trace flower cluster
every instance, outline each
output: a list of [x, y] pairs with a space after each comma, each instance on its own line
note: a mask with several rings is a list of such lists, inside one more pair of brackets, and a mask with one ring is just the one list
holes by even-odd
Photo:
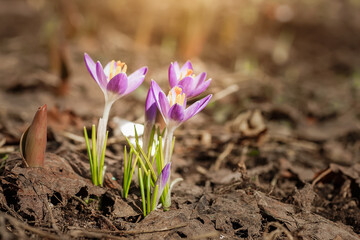
[[[153, 79], [145, 101], [145, 119], [143, 136], [140, 140], [135, 127], [135, 145], [125, 136], [131, 149], [124, 148], [124, 164], [123, 197], [127, 198], [128, 193], [134, 172], [137, 171], [143, 206], [144, 216], [158, 208], [160, 201], [165, 211], [171, 206], [171, 191], [174, 184], [183, 179], [175, 179], [170, 184], [171, 167], [172, 163], [171, 156], [175, 141], [173, 135], [176, 128], [205, 108], [212, 96], [211, 94], [187, 106], [188, 99], [194, 98], [204, 92], [211, 83], [211, 79], [206, 80], [206, 72], [195, 75], [191, 62], [187, 61], [181, 68], [177, 62], [171, 63], [168, 74], [171, 89], [166, 95]], [[100, 62], [96, 63], [85, 53], [85, 62], [90, 74], [103, 91], [105, 98], [105, 105], [103, 117], [99, 121], [97, 135], [93, 125], [92, 133], [91, 146], [85, 127], [84, 132], [90, 161], [92, 180], [95, 185], [102, 185], [106, 166], [104, 164], [107, 135], [106, 127], [111, 106], [118, 99], [134, 91], [144, 80], [147, 71], [146, 67], [141, 68], [130, 75], [126, 76], [127, 65], [119, 61], [112, 61], [103, 68]], [[166, 125], [165, 132], [155, 127], [157, 111], [161, 114]], [[155, 162], [157, 168], [153, 168]]]

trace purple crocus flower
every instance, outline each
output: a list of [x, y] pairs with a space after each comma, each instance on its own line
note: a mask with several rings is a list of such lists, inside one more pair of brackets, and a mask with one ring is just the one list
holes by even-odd
[[211, 78], [205, 81], [207, 73], [203, 72], [196, 76], [194, 73], [192, 65], [190, 61], [188, 61], [180, 68], [178, 62], [171, 63], [169, 70], [169, 82], [171, 87], [179, 86], [183, 91], [185, 93], [187, 98], [195, 97], [203, 92], [207, 89], [211, 82]]
[[[126, 73], [127, 69], [127, 65], [120, 61], [115, 62], [114, 60], [110, 62], [103, 68], [100, 62], [95, 63], [87, 53], [84, 54], [85, 63], [89, 72], [93, 78], [100, 87], [104, 94], [105, 98], [105, 104], [104, 108], [103, 117], [99, 119], [99, 122], [97, 132], [97, 139], [96, 143], [97, 155], [98, 164], [100, 165], [101, 156], [105, 141], [107, 125], [108, 120], [111, 107], [114, 102], [120, 98], [130, 93], [140, 86], [144, 80], [147, 72], [147, 67], [143, 67], [137, 70], [133, 73], [128, 76]], [[104, 170], [105, 172], [105, 165]]]
[[144, 79], [147, 72], [147, 67], [143, 67], [137, 70], [133, 73], [127, 76], [126, 72], [127, 70], [127, 65], [123, 62], [119, 61], [115, 62], [114, 60], [110, 62], [103, 68], [100, 62], [95, 63], [86, 52], [84, 55], [86, 65], [88, 70], [93, 78], [100, 87], [104, 93], [106, 102], [113, 102], [122, 97], [130, 93], [140, 86]]
[[173, 87], [169, 92], [167, 97], [156, 82], [152, 80], [151, 87], [156, 104], [168, 127], [169, 128], [175, 128], [180, 125], [184, 122], [192, 117], [203, 109], [209, 102], [212, 96], [211, 94], [196, 102], [187, 108], [186, 109], [187, 96], [184, 92], [182, 88], [178, 86]]
[[184, 122], [192, 117], [203, 109], [209, 102], [212, 96], [211, 94], [196, 102], [191, 105], [190, 107], [186, 108], [186, 103], [187, 101], [186, 96], [182, 89], [178, 86], [176, 86], [170, 90], [167, 97], [156, 82], [152, 80], [151, 84], [151, 88], [154, 96], [157, 107], [162, 115], [167, 126], [164, 138], [164, 161], [167, 165], [167, 163], [171, 162], [171, 148], [173, 137], [174, 130]]

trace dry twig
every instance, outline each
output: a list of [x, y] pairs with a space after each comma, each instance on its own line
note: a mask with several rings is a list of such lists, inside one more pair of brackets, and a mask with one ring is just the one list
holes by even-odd
[[216, 171], [220, 169], [221, 164], [226, 157], [230, 154], [234, 147], [234, 143], [230, 142], [226, 147], [224, 151], [220, 154], [216, 160], [215, 164], [213, 166], [213, 170], [215, 170]]
[[30, 226], [27, 224], [22, 222], [11, 216], [7, 214], [2, 214], [2, 212], [0, 216], [2, 216], [6, 219], [7, 219], [10, 224], [15, 228], [17, 229], [21, 229], [26, 230], [45, 238], [50, 239], [59, 239], [59, 236], [57, 235], [40, 230], [37, 228]]

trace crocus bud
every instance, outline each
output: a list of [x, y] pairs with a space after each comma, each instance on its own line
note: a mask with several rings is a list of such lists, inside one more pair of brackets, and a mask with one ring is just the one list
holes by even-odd
[[143, 148], [146, 153], [147, 153], [152, 130], [156, 120], [157, 108], [154, 96], [150, 86], [146, 100], [145, 105], [145, 121], [144, 125], [143, 144]]
[[20, 140], [20, 152], [28, 167], [44, 167], [44, 159], [46, 147], [47, 139], [47, 104], [39, 108], [36, 113], [33, 120], [32, 124], [28, 128], [23, 134]]
[[156, 183], [156, 185], [160, 185], [159, 186], [157, 197], [155, 200], [156, 202], [156, 206], [157, 206], [161, 196], [169, 179], [171, 170], [171, 162], [167, 164], [166, 164], [161, 173], [158, 177]]
[[146, 97], [145, 110], [145, 122], [150, 122], [148, 123], [154, 124], [154, 123], [156, 119], [156, 113], [157, 109], [155, 100], [153, 96], [153, 94], [151, 88], [150, 88], [148, 92], [147, 99]]

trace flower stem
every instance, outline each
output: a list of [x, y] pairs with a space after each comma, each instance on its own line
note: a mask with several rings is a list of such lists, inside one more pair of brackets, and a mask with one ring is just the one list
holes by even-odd
[[[172, 150], [173, 146], [173, 135], [175, 128], [170, 126], [166, 129], [165, 135], [164, 152], [165, 152], [164, 157], [164, 166], [162, 166], [162, 168], [171, 161]], [[163, 206], [165, 211], [169, 210], [169, 209], [171, 205], [171, 193], [169, 188], [169, 184], [166, 184], [166, 186], [163, 193], [164, 199]], [[171, 172], [169, 174], [169, 179], [170, 181]]]
[[165, 137], [164, 150], [165, 154], [164, 155], [164, 166], [162, 166], [162, 168], [171, 161], [172, 147], [173, 134], [175, 129], [174, 127], [170, 127], [166, 129]]
[[101, 172], [103, 171], [103, 166], [101, 166], [102, 157], [103, 153], [105, 153], [106, 148], [107, 122], [108, 124], [109, 115], [111, 107], [114, 102], [115, 101], [105, 101], [104, 111], [103, 113], [103, 117], [99, 119], [97, 135], [96, 147], [97, 149], [97, 174], [98, 176], [97, 183], [101, 185], [102, 185], [103, 178], [99, 178], [100, 176], [103, 177], [105, 173]]
[[112, 106], [112, 104], [115, 102], [111, 101], [106, 101], [105, 104], [104, 109], [103, 116], [102, 118], [104, 122], [105, 130], [106, 132], [106, 127], [108, 122], [110, 110]]

